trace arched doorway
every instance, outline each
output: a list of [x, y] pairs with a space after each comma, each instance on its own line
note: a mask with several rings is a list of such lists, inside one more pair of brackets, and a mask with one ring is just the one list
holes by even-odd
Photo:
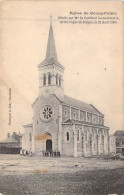
[[52, 151], [52, 140], [51, 139], [47, 139], [46, 142], [46, 151]]

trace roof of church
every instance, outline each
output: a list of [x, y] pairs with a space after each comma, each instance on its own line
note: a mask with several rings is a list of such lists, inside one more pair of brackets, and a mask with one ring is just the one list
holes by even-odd
[[[70, 96], [64, 95], [64, 96], [63, 98], [55, 94], [51, 94], [54, 95], [56, 97], [57, 97], [58, 100], [64, 104], [71, 106], [75, 108], [80, 109], [83, 111], [86, 111], [97, 115], [104, 116], [100, 111], [91, 104], [86, 103], [81, 101], [74, 98], [68, 97]], [[37, 102], [39, 98], [36, 98], [36, 99], [32, 105], [32, 106]], [[30, 125], [25, 125], [25, 127], [28, 126], [32, 126], [32, 124], [28, 124]]]
[[124, 130], [117, 130], [114, 134], [114, 136], [124, 136]]
[[[93, 125], [93, 123], [88, 123], [90, 122], [83, 121], [72, 119], [68, 118], [70, 119], [65, 120], [67, 121], [62, 122], [62, 124], [80, 124], [89, 125]], [[103, 128], [103, 127], [107, 129], [108, 129], [110, 128], [101, 124], [94, 124], [94, 128], [95, 126], [99, 127]]]
[[46, 55], [45, 60], [38, 65], [38, 67], [43, 66], [50, 64], [54, 64], [53, 63], [57, 65], [62, 68], [64, 68], [58, 61], [56, 49], [54, 37], [52, 25], [52, 22], [50, 25], [49, 34], [47, 46]]
[[64, 98], [59, 98], [61, 97], [57, 96], [60, 101], [70, 106], [75, 107], [82, 110], [96, 114], [98, 114], [102, 116], [104, 115], [93, 106], [93, 105], [85, 103], [81, 101], [70, 97], [66, 95], [64, 95]]

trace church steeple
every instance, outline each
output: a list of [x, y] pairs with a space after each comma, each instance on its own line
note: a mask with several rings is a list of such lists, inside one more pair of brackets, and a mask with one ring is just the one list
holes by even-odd
[[54, 37], [52, 25], [52, 22], [50, 22], [50, 25], [49, 34], [47, 46], [46, 55], [46, 60], [50, 60], [52, 57], [53, 59], [59, 61], [57, 59], [57, 55], [56, 50]]
[[58, 61], [56, 50], [55, 42], [54, 37], [52, 25], [52, 22], [50, 22], [50, 27], [49, 31], [47, 47], [46, 51], [46, 55], [45, 60], [38, 65], [39, 75], [39, 81], [40, 95], [43, 95], [45, 91], [49, 92], [49, 94], [53, 94], [58, 95], [62, 97], [63, 97], [64, 93], [64, 78], [63, 72], [64, 74], [64, 68]]
[[52, 26], [52, 22], [51, 20], [50, 25], [48, 40], [47, 44], [46, 55], [45, 60], [41, 62], [38, 66], [39, 67], [43, 66], [42, 67], [49, 64], [53, 64], [53, 63], [58, 66], [64, 69], [64, 68], [59, 62], [57, 56], [56, 48], [55, 43], [53, 30]]

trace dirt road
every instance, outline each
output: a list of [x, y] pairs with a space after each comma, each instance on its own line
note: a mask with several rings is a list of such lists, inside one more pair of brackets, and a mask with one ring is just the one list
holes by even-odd
[[107, 194], [124, 194], [124, 161], [116, 160], [109, 160], [90, 158], [72, 158], [68, 157], [64, 158], [64, 157], [60, 158], [40, 157], [22, 157], [18, 155], [0, 155], [0, 169], [1, 167], [0, 174], [0, 193], [10, 195], [30, 194], [35, 195], [66, 195], [71, 195], [100, 194], [98, 195]]

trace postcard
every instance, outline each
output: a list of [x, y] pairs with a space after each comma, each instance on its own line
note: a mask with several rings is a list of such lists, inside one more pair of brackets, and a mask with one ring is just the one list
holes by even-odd
[[23, 194], [42, 195], [71, 195], [100, 194], [123, 194], [124, 158], [124, 93], [123, 61], [123, 3], [119, 1], [20, 1], [0, 1], [0, 54], [1, 58], [0, 83], [0, 122], [1, 126], [0, 133], [0, 194], [15, 195]]

